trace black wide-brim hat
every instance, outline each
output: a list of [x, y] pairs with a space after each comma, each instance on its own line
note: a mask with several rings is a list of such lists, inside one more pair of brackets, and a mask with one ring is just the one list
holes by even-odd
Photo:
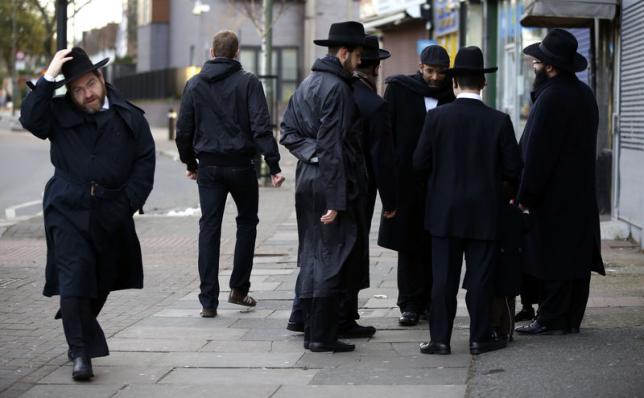
[[63, 80], [55, 82], [55, 87], [58, 88], [71, 82], [87, 73], [98, 69], [104, 66], [109, 62], [109, 58], [104, 59], [95, 64], [93, 64], [85, 51], [79, 47], [73, 47], [67, 57], [72, 57], [72, 59], [64, 63], [61, 67], [64, 78]]
[[499, 67], [484, 67], [483, 54], [480, 48], [475, 46], [470, 46], [459, 49], [455, 58], [454, 67], [446, 70], [444, 73], [451, 76], [471, 74], [492, 73], [497, 71]]
[[365, 41], [365, 49], [362, 54], [361, 59], [363, 61], [368, 61], [383, 60], [388, 58], [392, 55], [389, 51], [379, 48], [379, 42], [377, 36], [367, 35]]
[[353, 21], [346, 21], [348, 22], [335, 23], [330, 26], [328, 37], [327, 39], [314, 40], [314, 44], [325, 47], [348, 46], [362, 47], [367, 48], [365, 41], [366, 37], [364, 27], [361, 23]]
[[587, 59], [577, 52], [578, 44], [577, 39], [569, 32], [562, 29], [552, 29], [546, 36], [542, 42], [532, 44], [523, 49], [523, 53], [533, 57], [546, 64], [552, 65], [556, 67], [567, 71], [576, 73], [585, 70], [588, 65]]

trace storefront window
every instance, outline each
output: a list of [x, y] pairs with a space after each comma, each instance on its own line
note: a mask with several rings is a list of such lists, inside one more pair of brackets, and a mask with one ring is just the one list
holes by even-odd
[[499, 28], [498, 36], [499, 74], [497, 81], [497, 107], [504, 112], [508, 113], [512, 120], [517, 138], [520, 138], [532, 105], [530, 95], [534, 78], [534, 74], [531, 59], [523, 54], [523, 47], [542, 40], [548, 30], [544, 28], [525, 28], [520, 25], [520, 19], [523, 12], [523, 2], [516, 0], [505, 0], [499, 6], [498, 24]]
[[[298, 83], [298, 49], [286, 47], [274, 47], [272, 54], [272, 62], [271, 75], [275, 75], [279, 76], [279, 84], [275, 93], [277, 99], [280, 103], [284, 103], [288, 102]], [[240, 51], [240, 61], [244, 69], [259, 76], [260, 74], [260, 47], [242, 47]]]

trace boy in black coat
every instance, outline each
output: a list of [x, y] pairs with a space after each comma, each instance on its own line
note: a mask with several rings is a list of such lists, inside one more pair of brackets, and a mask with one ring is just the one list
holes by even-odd
[[425, 220], [425, 227], [432, 235], [432, 269], [433, 273], [432, 300], [430, 311], [430, 342], [421, 344], [421, 352], [428, 354], [449, 354], [453, 321], [456, 314], [456, 296], [458, 291], [462, 261], [465, 253], [467, 269], [463, 285], [467, 290], [466, 301], [470, 318], [470, 353], [477, 354], [503, 348], [507, 341], [493, 338], [489, 316], [493, 290], [493, 270], [497, 248], [498, 227], [504, 180], [517, 180], [521, 166], [519, 150], [509, 116], [488, 107], [481, 100], [480, 92], [485, 84], [484, 73], [495, 72], [497, 68], [483, 68], [483, 52], [477, 47], [465, 47], [458, 51], [454, 67], [447, 72], [454, 77], [456, 101], [428, 112], [421, 137], [413, 158], [414, 168], [429, 171]]

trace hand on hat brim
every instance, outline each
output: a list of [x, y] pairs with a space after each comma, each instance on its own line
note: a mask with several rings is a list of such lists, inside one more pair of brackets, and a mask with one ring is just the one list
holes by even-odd
[[93, 71], [103, 67], [104, 66], [108, 63], [110, 59], [109, 58], [105, 58], [92, 66], [93, 67], [78, 73], [73, 76], [60, 81], [55, 82], [54, 88], [59, 88], [77, 79], [85, 74]]

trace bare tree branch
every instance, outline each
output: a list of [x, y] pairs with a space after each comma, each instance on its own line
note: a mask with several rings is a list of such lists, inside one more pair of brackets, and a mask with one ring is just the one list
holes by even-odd
[[[229, 3], [249, 20], [253, 25], [260, 38], [264, 38], [268, 32], [264, 31], [263, 15], [262, 11], [258, 13], [258, 9], [261, 9], [261, 5], [257, 4], [257, 0], [229, 0]], [[287, 9], [288, 9], [287, 0], [281, 0], [279, 9], [277, 10], [277, 14], [270, 23], [269, 27], [270, 31]]]

